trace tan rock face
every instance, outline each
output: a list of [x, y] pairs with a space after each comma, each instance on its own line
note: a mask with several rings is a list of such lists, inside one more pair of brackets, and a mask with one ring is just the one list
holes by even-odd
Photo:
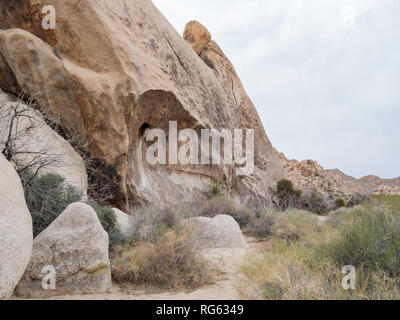
[[9, 298], [23, 275], [31, 257], [33, 240], [32, 221], [30, 213], [25, 202], [24, 193], [19, 177], [11, 165], [0, 152], [0, 300]]
[[[123, 210], [138, 201], [151, 201], [157, 204], [174, 203], [196, 197], [204, 184], [216, 179], [225, 181], [231, 194], [251, 201], [258, 200], [269, 204], [269, 189], [283, 174], [281, 163], [278, 155], [269, 142], [258, 116], [226, 56], [220, 58], [216, 55], [223, 52], [210, 42], [200, 53], [213, 63], [204, 63], [193, 50], [149, 0], [130, 1], [126, 0], [100, 1], [25, 0], [6, 3], [0, 16], [0, 26], [6, 30], [0, 31], [0, 85], [15, 92], [26, 86], [31, 94], [37, 94], [37, 99], [44, 111], [60, 119], [64, 129], [73, 134], [85, 135], [90, 144], [87, 150], [90, 156], [99, 167], [96, 175], [104, 183], [113, 182], [114, 203]], [[146, 128], [159, 128], [168, 132], [169, 120], [178, 122], [179, 129], [192, 128], [198, 131], [205, 128], [227, 129], [240, 128], [256, 129], [256, 165], [255, 174], [242, 178], [235, 175], [232, 166], [193, 167], [187, 166], [149, 166], [143, 156], [148, 147], [144, 141]], [[57, 13], [57, 29], [47, 31], [40, 29], [41, 17], [37, 9], [45, 5], [53, 5]], [[197, 50], [207, 42], [208, 36], [204, 29], [192, 24], [188, 29], [187, 37]]]
[[198, 22], [196, 21], [190, 21], [186, 26], [183, 35], [184, 39], [190, 44], [195, 52], [199, 55], [200, 55], [205, 46], [208, 44], [211, 39], [211, 35], [207, 28]]
[[220, 83], [225, 92], [228, 103], [225, 112], [229, 117], [231, 122], [235, 128], [250, 128], [254, 129], [255, 139], [255, 163], [257, 168], [253, 174], [242, 178], [238, 189], [247, 189], [251, 190], [251, 195], [247, 197], [253, 201], [258, 197], [265, 197], [265, 191], [269, 192], [271, 188], [275, 188], [275, 182], [285, 177], [285, 173], [282, 169], [282, 163], [278, 153], [269, 140], [256, 109], [251, 100], [248, 96], [238, 75], [233, 65], [215, 41], [211, 40], [204, 47], [204, 42], [196, 34], [202, 29], [202, 25], [198, 22], [192, 21], [186, 27], [184, 34], [184, 39], [189, 38], [189, 44], [194, 48], [202, 47], [200, 57], [213, 73]]

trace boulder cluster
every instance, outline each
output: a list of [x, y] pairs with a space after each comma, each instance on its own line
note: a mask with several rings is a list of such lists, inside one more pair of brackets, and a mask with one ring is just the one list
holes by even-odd
[[368, 176], [358, 179], [350, 176], [337, 169], [331, 170], [326, 170], [317, 162], [313, 160], [305, 160], [300, 162], [296, 160], [288, 160], [282, 152], [280, 155], [284, 169], [289, 179], [294, 183], [295, 187], [304, 191], [314, 191], [327, 195], [348, 195], [355, 194], [370, 195], [374, 194], [383, 195], [400, 195], [400, 178], [394, 179], [384, 179], [374, 176]]

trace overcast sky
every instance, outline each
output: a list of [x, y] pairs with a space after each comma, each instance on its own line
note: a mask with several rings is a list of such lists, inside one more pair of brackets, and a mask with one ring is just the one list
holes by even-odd
[[197, 20], [205, 25], [235, 66], [247, 91], [257, 108], [268, 135], [274, 146], [288, 156], [299, 160], [315, 159], [328, 169], [338, 168], [347, 173], [356, 177], [372, 174], [387, 178], [400, 177], [400, 0], [155, 0], [153, 1], [181, 34], [188, 20]]

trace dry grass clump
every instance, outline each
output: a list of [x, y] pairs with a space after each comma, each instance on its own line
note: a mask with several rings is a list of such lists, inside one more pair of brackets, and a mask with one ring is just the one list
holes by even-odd
[[125, 246], [117, 248], [114, 252], [111, 258], [112, 262], [112, 276], [114, 281], [118, 283], [127, 283], [152, 286], [164, 289], [171, 289], [184, 288], [191, 289], [196, 288], [206, 283], [210, 280], [209, 272], [204, 261], [185, 236], [178, 237], [172, 232], [167, 234], [155, 243], [149, 243], [141, 242], [135, 246]]
[[142, 207], [135, 210], [130, 213], [131, 227], [130, 233], [136, 241], [151, 242], [156, 242], [165, 235], [168, 231], [172, 229], [179, 224], [179, 218], [175, 210], [167, 208], [161, 209], [152, 205]]

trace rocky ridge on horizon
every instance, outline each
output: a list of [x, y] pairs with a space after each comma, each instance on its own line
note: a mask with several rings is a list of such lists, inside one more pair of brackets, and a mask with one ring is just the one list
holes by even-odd
[[365, 195], [381, 194], [384, 195], [400, 195], [400, 178], [390, 179], [383, 179], [376, 176], [367, 176], [360, 179], [357, 179], [344, 173], [338, 169], [325, 169], [317, 162], [313, 160], [305, 160], [300, 162], [296, 160], [288, 160], [282, 152], [280, 156], [282, 160], [284, 169], [287, 174], [289, 179], [293, 182], [296, 187], [305, 191], [309, 191], [316, 190], [324, 194], [353, 194], [357, 193]]

